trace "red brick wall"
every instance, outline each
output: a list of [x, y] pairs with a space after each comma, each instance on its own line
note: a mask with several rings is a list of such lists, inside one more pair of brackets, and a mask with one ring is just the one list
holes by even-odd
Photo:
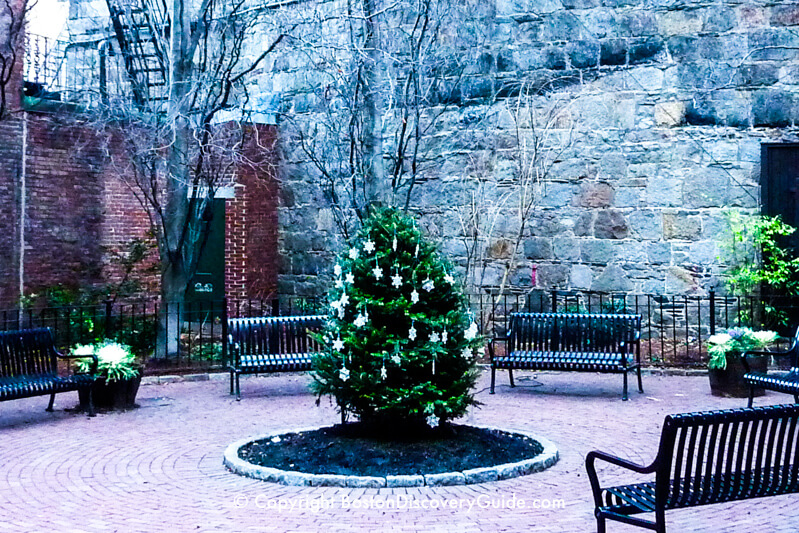
[[276, 293], [279, 260], [277, 250], [278, 221], [277, 217], [278, 183], [276, 172], [276, 126], [259, 124], [253, 126], [243, 151], [244, 157], [236, 173], [235, 198], [228, 200], [226, 206], [226, 294], [230, 300], [249, 298], [268, 298]]
[[[130, 239], [150, 236], [151, 222], [124, 174], [124, 156], [119, 138], [112, 132], [98, 131], [96, 125], [79, 121], [76, 117], [28, 113], [26, 150], [25, 291], [27, 295], [58, 285], [77, 289], [118, 281], [123, 273], [110, 259], [115, 253], [122, 252]], [[231, 299], [268, 297], [274, 293], [277, 283], [277, 181], [274, 170], [275, 127], [258, 125], [257, 143], [252, 136], [245, 149], [244, 162], [236, 171], [235, 198], [229, 199], [226, 208], [226, 292]], [[0, 122], [0, 250], [0, 307], [18, 299], [20, 179], [22, 155], [22, 122], [20, 118]], [[138, 274], [152, 296], [158, 295], [157, 273]], [[152, 266], [156, 253], [143, 267]]]

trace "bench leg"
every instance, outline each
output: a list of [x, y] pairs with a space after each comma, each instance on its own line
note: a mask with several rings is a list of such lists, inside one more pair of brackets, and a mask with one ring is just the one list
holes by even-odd
[[513, 370], [509, 368], [508, 370], [509, 374], [510, 385], [511, 387], [515, 387], [515, 385], [513, 375]]
[[799, 404], [799, 394], [794, 394], [795, 403]]
[[95, 408], [93, 400], [93, 387], [90, 387], [88, 393], [88, 413], [87, 413], [89, 417], [92, 417], [96, 416]]
[[752, 409], [753, 405], [754, 391], [754, 386], [750, 384], [749, 390], [748, 403], [747, 407]]
[[235, 372], [233, 368], [231, 368], [230, 371], [230, 395], [234, 395], [235, 393]]
[[628, 398], [628, 373], [625, 371], [623, 374], [623, 391], [622, 400], [627, 402]]
[[49, 404], [47, 408], [46, 409], [47, 412], [53, 412], [54, 401], [55, 397], [55, 393], [52, 393], [50, 397]]
[[495, 377], [496, 369], [492, 364], [491, 373], [491, 377], [490, 394], [495, 394]]
[[637, 368], [637, 375], [638, 383], [639, 393], [644, 393], [644, 391], [642, 385], [642, 378], [641, 369], [639, 365]]
[[603, 517], [597, 517], [597, 533], [606, 533], [606, 519]]
[[239, 401], [241, 400], [240, 387], [240, 372], [236, 372], [235, 378], [236, 392], [236, 400]]

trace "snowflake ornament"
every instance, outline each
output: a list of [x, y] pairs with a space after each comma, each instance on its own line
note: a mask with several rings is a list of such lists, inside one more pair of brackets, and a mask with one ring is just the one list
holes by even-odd
[[349, 297], [346, 293], [342, 293], [342, 294], [339, 301], [341, 305], [342, 308], [346, 306], [349, 302]]
[[350, 370], [345, 367], [344, 367], [340, 370], [339, 375], [339, 377], [342, 381], [347, 382], [350, 376]]
[[468, 328], [464, 332], [464, 338], [467, 340], [474, 340], [477, 336], [478, 332], [478, 328], [476, 323], [472, 322]]
[[369, 240], [364, 244], [364, 250], [368, 253], [373, 253], [375, 250], [375, 244], [373, 241]]
[[438, 427], [439, 423], [439, 419], [440, 418], [436, 417], [433, 413], [426, 418], [426, 422], [429, 427], [433, 429], [437, 427]]
[[424, 281], [422, 286], [423, 290], [427, 291], [428, 292], [432, 291], [434, 288], [434, 282], [428, 277]]
[[408, 335], [409, 340], [413, 341], [414, 340], [417, 338], [417, 331], [413, 325], [410, 327]]
[[394, 353], [391, 357], [391, 359], [392, 363], [398, 366], [401, 364], [401, 358], [399, 354], [398, 353]]
[[365, 326], [368, 322], [369, 316], [368, 318], [368, 313], [359, 313], [355, 320], [354, 321], [354, 325], [358, 328]]
[[447, 344], [446, 343], [448, 339], [448, 333], [446, 329], [442, 331], [441, 338], [441, 342], [445, 344]]
[[340, 352], [342, 351], [344, 347], [344, 343], [339, 336], [332, 344], [332, 347], [334, 351]]
[[398, 241], [395, 235], [392, 243], [392, 247], [393, 251], [397, 251]]
[[354, 284], [355, 280], [354, 276], [352, 273], [348, 273], [345, 277], [345, 283], [350, 284]]
[[400, 274], [399, 273], [395, 273], [392, 277], [392, 286], [396, 288], [400, 288], [402, 285], [402, 278]]
[[334, 267], [334, 274], [338, 277], [340, 277], [342, 274], [342, 269], [341, 265], [337, 264]]
[[357, 249], [355, 248], [351, 248], [348, 254], [350, 259], [355, 260], [357, 260], [359, 256], [359, 253]]
[[341, 289], [344, 287], [344, 282], [341, 278], [337, 278], [335, 281], [335, 287]]
[[376, 280], [380, 280], [383, 276], [383, 271], [379, 266], [375, 266], [372, 272]]
[[456, 282], [455, 281], [453, 277], [450, 273], [448, 273], [444, 276], [444, 280], [449, 284], [452, 285]]
[[414, 303], [414, 304], [419, 302], [419, 294], [415, 289], [411, 292], [410, 296], [411, 302]]
[[467, 347], [466, 346], [461, 353], [461, 357], [464, 359], [469, 360], [473, 357], [473, 353], [471, 349]]
[[387, 370], [384, 363], [384, 365], [381, 368], [381, 379], [384, 380], [387, 378]]
[[432, 342], [436, 343], [440, 341], [440, 335], [436, 332], [432, 332], [429, 337], [429, 341]]

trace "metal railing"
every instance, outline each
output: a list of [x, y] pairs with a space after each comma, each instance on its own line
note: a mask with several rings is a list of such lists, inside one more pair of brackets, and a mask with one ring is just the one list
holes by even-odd
[[[91, 306], [67, 306], [0, 310], [0, 331], [46, 326], [52, 330], [59, 348], [66, 350], [78, 345], [110, 337], [131, 345], [136, 353], [146, 359], [149, 373], [170, 372], [220, 368], [224, 365], [222, 340], [226, 318], [262, 316], [324, 314], [328, 310], [325, 298], [282, 297], [267, 299], [209, 301], [162, 305], [155, 301], [120, 303], [109, 302]], [[504, 334], [510, 314], [517, 311], [540, 312], [619, 312], [640, 314], [642, 318], [642, 357], [647, 364], [656, 366], [703, 367], [707, 358], [706, 342], [709, 336], [726, 328], [746, 325], [760, 329], [777, 329], [781, 335], [790, 336], [799, 322], [799, 297], [730, 297], [717, 295], [713, 292], [702, 296], [680, 295], [610, 294], [585, 292], [536, 291], [531, 293], [502, 295], [478, 294], [468, 296], [471, 308], [484, 336]]]

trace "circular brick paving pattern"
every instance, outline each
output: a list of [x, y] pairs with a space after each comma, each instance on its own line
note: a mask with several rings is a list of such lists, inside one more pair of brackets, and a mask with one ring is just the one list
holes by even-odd
[[[0, 403], [0, 531], [109, 532], [115, 531], [334, 532], [365, 531], [429, 532], [530, 531], [575, 533], [595, 531], [590, 490], [583, 463], [586, 452], [599, 448], [644, 464], [653, 460], [665, 414], [742, 406], [746, 401], [711, 397], [705, 377], [644, 376], [645, 394], [632, 393], [630, 401], [621, 402], [619, 376], [545, 373], [537, 375], [519, 373], [518, 388], [508, 388], [503, 374], [495, 396], [483, 389], [477, 394], [484, 407], [472, 411], [462, 422], [545, 436], [557, 445], [561, 460], [550, 469], [533, 475], [476, 485], [390, 489], [298, 487], [266, 483], [232, 474], [222, 466], [223, 451], [230, 443], [248, 436], [336, 423], [337, 415], [327, 400], [319, 408], [307, 390], [308, 375], [280, 375], [242, 380], [243, 401], [230, 398], [225, 380], [143, 386], [139, 394], [141, 408], [130, 412], [102, 414], [92, 419], [63, 410], [78, 403], [75, 394], [57, 395], [55, 413], [45, 413], [47, 397]], [[799, 517], [799, 496], [793, 495], [669, 512], [667, 518], [670, 532], [795, 532]], [[609, 466], [599, 473], [605, 483], [626, 483], [638, 478]], [[757, 404], [788, 402], [790, 396], [769, 394]], [[609, 532], [624, 533], [643, 530], [611, 522]]]

